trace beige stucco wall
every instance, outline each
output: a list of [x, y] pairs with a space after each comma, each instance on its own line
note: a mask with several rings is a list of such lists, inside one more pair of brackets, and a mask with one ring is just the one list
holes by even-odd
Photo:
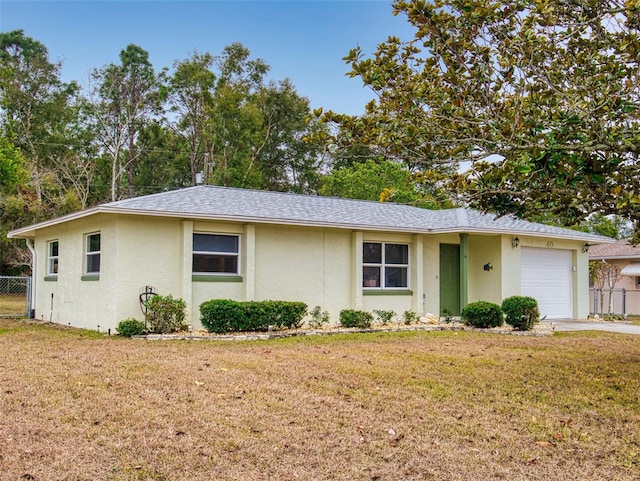
[[[224, 222], [201, 222], [171, 218], [98, 214], [38, 231], [35, 246], [37, 254], [36, 273], [36, 317], [74, 326], [113, 331], [118, 322], [129, 317], [143, 319], [138, 294], [147, 285], [154, 287], [160, 294], [183, 298], [187, 303], [187, 322], [199, 328], [199, 305], [213, 298], [228, 298], [237, 300], [270, 299], [304, 301], [311, 309], [316, 305], [329, 312], [333, 323], [338, 323], [340, 309], [393, 310], [400, 316], [408, 309], [419, 314], [439, 313], [439, 260], [441, 244], [460, 244], [459, 234], [433, 235], [399, 234], [322, 228]], [[511, 247], [511, 236], [469, 234], [469, 301], [486, 300], [499, 303], [503, 298], [520, 293], [520, 249]], [[366, 241], [409, 243], [410, 269], [409, 288], [399, 295], [368, 294], [362, 288], [362, 244]], [[212, 282], [192, 278], [192, 237], [194, 232], [239, 234], [241, 240], [240, 277], [230, 281], [218, 279]], [[573, 301], [574, 317], [582, 318], [588, 315], [588, 254], [580, 252], [582, 243], [520, 236], [520, 246], [566, 249], [573, 251], [574, 270]], [[84, 234], [101, 232], [101, 269], [99, 280], [83, 280]], [[47, 240], [59, 240], [59, 273], [56, 281], [45, 281]], [[493, 270], [483, 271], [483, 265], [490, 262]], [[53, 295], [53, 309], [49, 309]]]
[[352, 304], [352, 285], [354, 277], [351, 261], [352, 255], [352, 236], [350, 231], [333, 229], [285, 226], [257, 225], [255, 229], [255, 300], [269, 299], [301, 301], [307, 303], [311, 309], [318, 304], [322, 310], [328, 310], [332, 320], [337, 321], [340, 309]]
[[[36, 319], [49, 320], [57, 323], [104, 331], [113, 326], [112, 321], [117, 317], [116, 284], [104, 280], [114, 278], [117, 266], [113, 260], [117, 257], [117, 239], [116, 218], [100, 215], [90, 217], [39, 231], [35, 243], [36, 256], [35, 275]], [[84, 251], [85, 233], [101, 232], [101, 272], [99, 280], [82, 280], [84, 269]], [[59, 268], [57, 280], [45, 280], [47, 265], [47, 242], [58, 239], [59, 245]]]
[[[469, 235], [469, 265], [468, 269], [469, 277], [469, 290], [468, 301], [471, 302], [481, 300], [500, 304], [502, 300], [502, 276], [503, 268], [501, 236], [497, 235], [488, 236], [482, 235]], [[492, 268], [486, 272], [484, 269], [484, 264], [490, 264]]]
[[[625, 289], [625, 314], [630, 315], [640, 315], [640, 288], [635, 276], [620, 276], [619, 280], [615, 284], [613, 298], [613, 312], [619, 315], [622, 311], [623, 302], [621, 289]], [[597, 300], [598, 314], [605, 314], [609, 312], [609, 288], [606, 282], [603, 289], [604, 295], [603, 303], [599, 295]], [[638, 259], [607, 259], [606, 262], [613, 265], [617, 265], [622, 268], [632, 262], [638, 262]], [[590, 291], [589, 298], [589, 312], [594, 314], [594, 308], [593, 291]]]

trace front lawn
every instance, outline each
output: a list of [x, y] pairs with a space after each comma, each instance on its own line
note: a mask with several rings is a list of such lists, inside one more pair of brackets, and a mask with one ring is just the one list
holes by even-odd
[[557, 334], [551, 337], [514, 336], [468, 332], [409, 332], [300, 337], [258, 342], [184, 341], [150, 341], [103, 337], [95, 333], [22, 321], [0, 320], [0, 471], [7, 480], [250, 480], [633, 480], [640, 479], [640, 337], [602, 333]]

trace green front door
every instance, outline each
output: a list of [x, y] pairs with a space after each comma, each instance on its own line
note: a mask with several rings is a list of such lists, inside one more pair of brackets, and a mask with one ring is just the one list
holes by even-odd
[[440, 315], [448, 314], [456, 316], [460, 315], [460, 246], [456, 244], [440, 244]]

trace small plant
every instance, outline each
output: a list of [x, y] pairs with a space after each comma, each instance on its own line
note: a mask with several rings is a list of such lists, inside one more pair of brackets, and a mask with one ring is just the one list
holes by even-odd
[[408, 310], [403, 312], [403, 320], [405, 325], [409, 325], [413, 323], [418, 321], [419, 317], [418, 316], [414, 311]]
[[167, 296], [153, 295], [145, 304], [147, 311], [147, 327], [150, 332], [164, 334], [176, 332], [180, 330], [183, 326], [186, 305], [184, 300], [178, 298], [174, 299], [171, 294]]
[[318, 328], [325, 324], [329, 322], [330, 316], [328, 311], [322, 311], [321, 306], [317, 305], [310, 312], [311, 320], [309, 321], [309, 325], [314, 328]]
[[446, 308], [442, 310], [442, 314], [444, 317], [444, 322], [448, 324], [452, 322], [453, 322], [453, 314], [451, 310], [447, 308]]
[[479, 328], [486, 328], [502, 326], [504, 321], [503, 317], [504, 317], [501, 307], [494, 303], [483, 301], [476, 301], [466, 306], [461, 313], [461, 317], [464, 323], [471, 326]]
[[390, 322], [395, 315], [396, 315], [395, 311], [391, 310], [373, 310], [374, 314], [376, 315], [377, 319], [380, 324], [385, 325]]
[[501, 307], [505, 315], [506, 322], [516, 330], [525, 331], [531, 330], [536, 323], [540, 321], [540, 314], [537, 301], [534, 298], [525, 296], [512, 296], [503, 300]]
[[129, 318], [119, 322], [116, 328], [117, 333], [122, 336], [127, 337], [131, 337], [136, 335], [140, 335], [144, 334], [145, 330], [145, 326], [144, 322], [137, 320], [133, 318]]
[[345, 309], [340, 312], [339, 319], [342, 326], [349, 328], [361, 328], [363, 329], [370, 328], [373, 320], [373, 316], [371, 313], [364, 311], [348, 309]]

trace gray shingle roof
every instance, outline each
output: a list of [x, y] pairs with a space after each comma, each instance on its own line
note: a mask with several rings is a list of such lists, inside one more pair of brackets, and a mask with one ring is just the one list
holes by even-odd
[[198, 186], [189, 188], [109, 203], [103, 206], [110, 209], [181, 215], [206, 218], [230, 219], [259, 222], [384, 230], [407, 232], [487, 232], [561, 237], [596, 242], [608, 241], [609, 239], [568, 229], [529, 222], [508, 216], [499, 217], [464, 208], [440, 210], [429, 210], [405, 205], [348, 199], [208, 186]]
[[194, 219], [302, 225], [367, 230], [418, 233], [495, 233], [566, 238], [592, 243], [611, 242], [608, 238], [563, 228], [528, 222], [508, 216], [499, 217], [464, 208], [440, 210], [429, 210], [405, 205], [348, 199], [209, 186], [197, 186], [103, 204], [97, 207], [9, 232], [10, 237], [34, 237], [37, 229], [102, 212], [188, 218]]

